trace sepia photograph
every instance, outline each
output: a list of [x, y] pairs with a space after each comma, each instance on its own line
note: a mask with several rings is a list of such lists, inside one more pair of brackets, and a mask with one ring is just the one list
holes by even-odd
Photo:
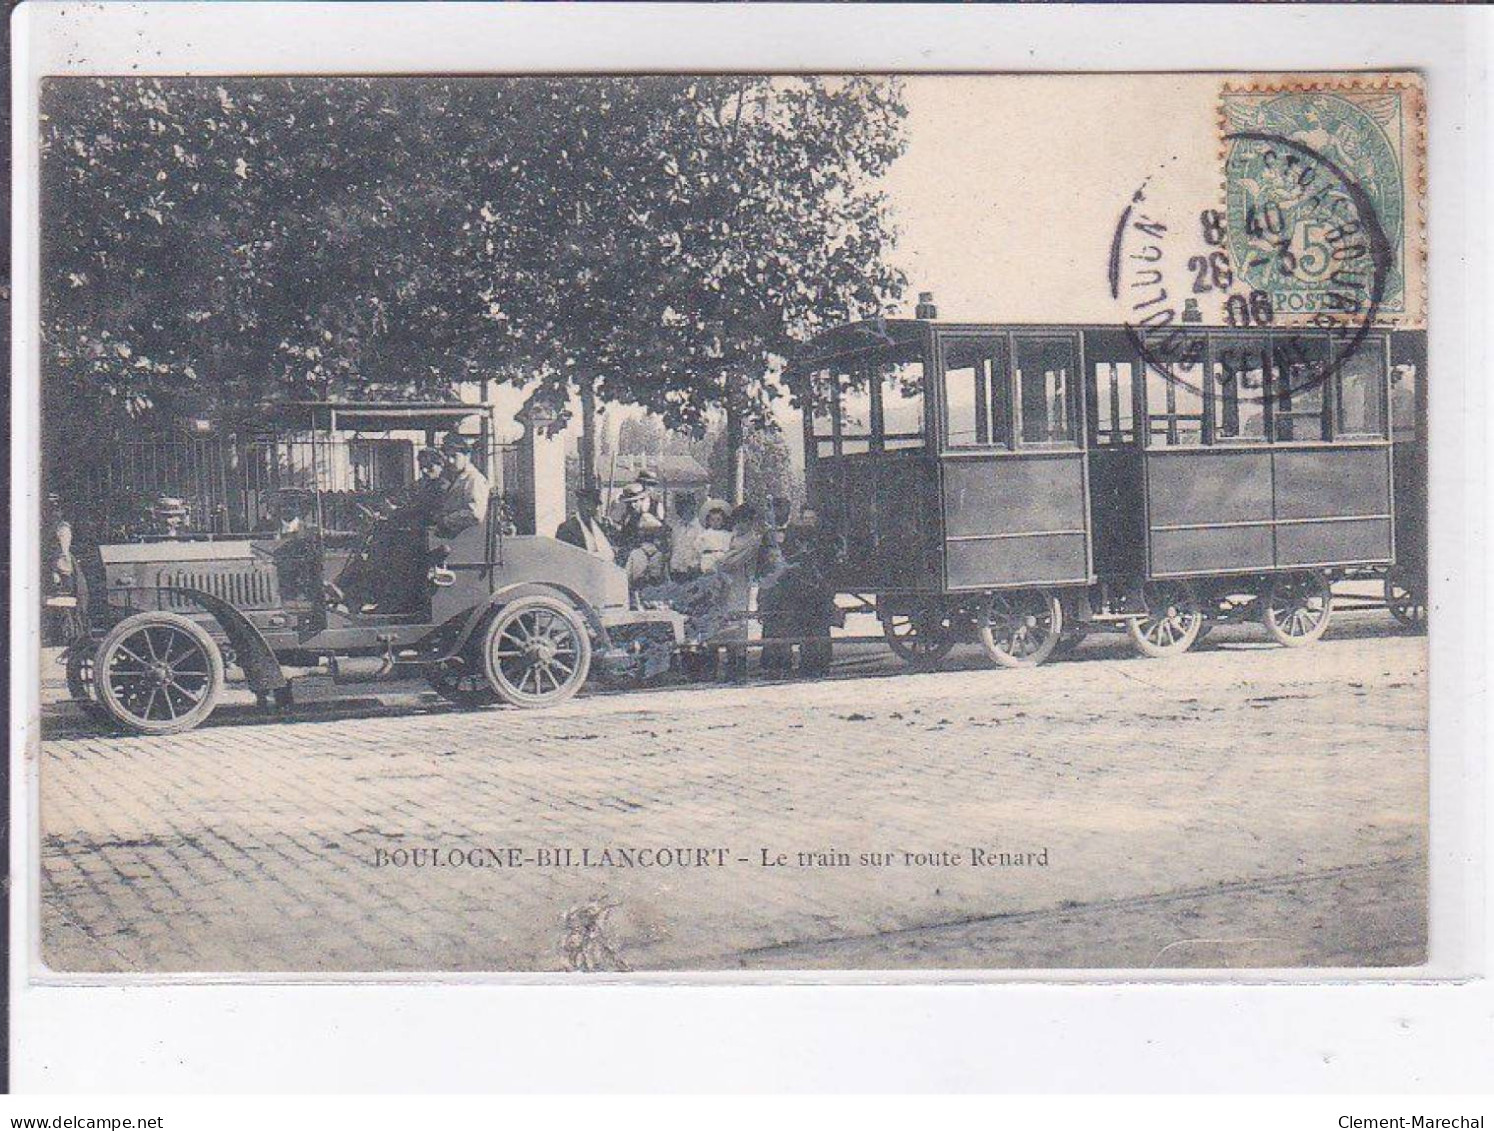
[[673, 974], [1077, 971], [1418, 970], [1428, 961], [1429, 819], [1429, 601], [1427, 120], [1424, 77], [1405, 71], [1038, 74], [791, 73], [47, 76], [39, 92], [41, 625], [36, 947], [50, 974]]

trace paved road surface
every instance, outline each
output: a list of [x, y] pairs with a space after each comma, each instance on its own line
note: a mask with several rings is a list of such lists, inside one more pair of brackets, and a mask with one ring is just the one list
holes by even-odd
[[[60, 669], [49, 669], [41, 775], [43, 956], [57, 970], [263, 971], [1186, 966], [1414, 964], [1425, 947], [1426, 640], [1392, 632], [1384, 613], [1345, 616], [1316, 648], [1279, 650], [1253, 628], [1220, 630], [1193, 654], [1175, 661], [1141, 661], [1114, 639], [1086, 642], [1074, 659], [1027, 671], [990, 671], [962, 652], [945, 673], [909, 674], [875, 648], [847, 656], [832, 680], [591, 694], [547, 713], [449, 711], [407, 686], [349, 702], [310, 702], [273, 726], [239, 695], [203, 730], [162, 740], [107, 736], [57, 700]], [[621, 851], [652, 852], [647, 866], [623, 866]], [[658, 861], [678, 849], [691, 867]]]

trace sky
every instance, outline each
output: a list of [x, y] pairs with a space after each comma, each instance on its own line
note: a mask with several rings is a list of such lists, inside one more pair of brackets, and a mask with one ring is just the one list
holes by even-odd
[[934, 291], [941, 319], [961, 321], [1118, 322], [1107, 284], [1108, 255], [1117, 219], [1144, 179], [1164, 199], [1214, 206], [1220, 195], [1217, 130], [1218, 76], [1151, 76], [932, 76], [907, 79], [909, 148], [885, 181], [902, 229], [897, 259], [909, 276], [911, 292]]

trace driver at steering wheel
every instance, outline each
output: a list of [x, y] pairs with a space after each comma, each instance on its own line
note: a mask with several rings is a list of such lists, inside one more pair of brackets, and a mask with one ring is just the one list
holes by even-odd
[[352, 558], [337, 579], [335, 596], [353, 608], [368, 613], [402, 612], [416, 601], [423, 585], [427, 568], [424, 531], [437, 521], [450, 485], [444, 476], [447, 460], [440, 451], [428, 447], [417, 454], [419, 476], [395, 504], [392, 513], [375, 515], [375, 523], [360, 551]]

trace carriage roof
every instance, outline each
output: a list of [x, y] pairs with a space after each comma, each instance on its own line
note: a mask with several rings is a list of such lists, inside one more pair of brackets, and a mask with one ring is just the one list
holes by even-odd
[[378, 401], [292, 401], [263, 406], [262, 419], [270, 426], [321, 431], [455, 430], [466, 420], [489, 413], [490, 408], [486, 405], [447, 401], [382, 402]]

